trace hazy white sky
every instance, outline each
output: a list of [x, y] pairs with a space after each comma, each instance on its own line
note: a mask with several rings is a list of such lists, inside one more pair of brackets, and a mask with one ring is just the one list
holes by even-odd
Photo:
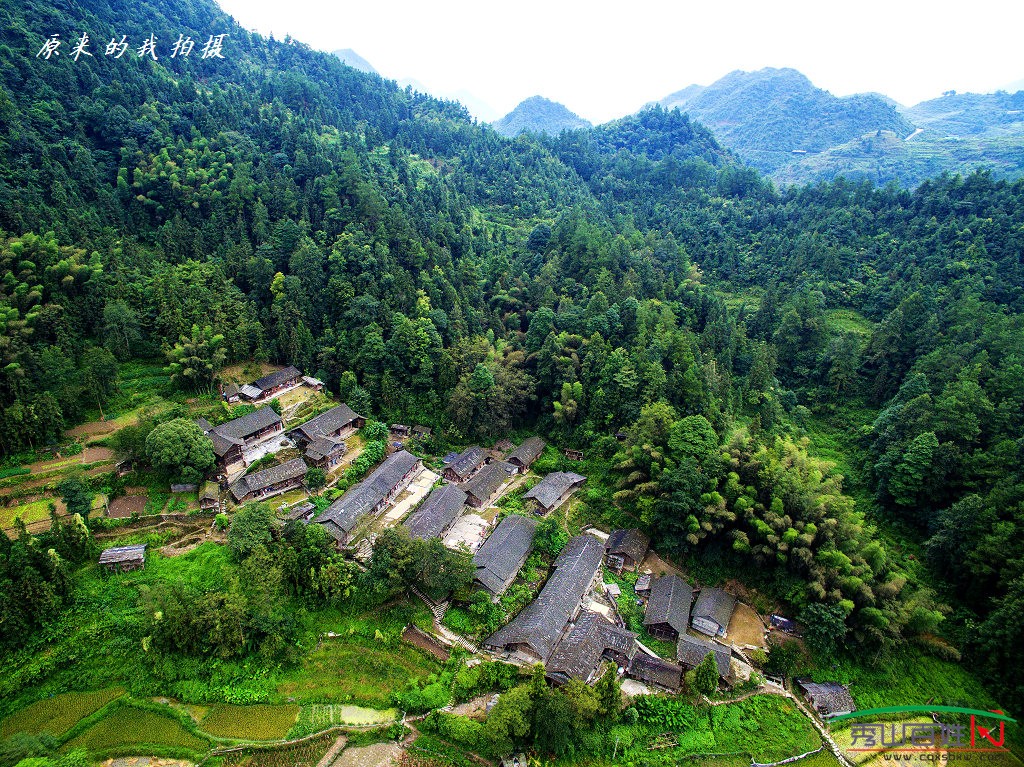
[[768, 66], [798, 68], [816, 84], [837, 95], [876, 90], [908, 105], [940, 95], [943, 90], [991, 91], [1024, 77], [1021, 32], [1024, 27], [1024, 3], [1019, 0], [980, 0], [958, 4], [907, 0], [865, 0], [855, 3], [795, 0], [701, 0], [601, 2], [570, 0], [521, 0], [507, 4], [474, 0], [382, 0], [367, 2], [308, 0], [219, 0], [221, 6], [245, 27], [280, 38], [287, 34], [322, 51], [351, 47], [386, 77], [413, 78], [438, 95], [467, 91], [503, 115], [526, 97], [538, 94], [560, 102], [590, 121], [601, 122], [624, 115], [695, 82], [707, 84], [735, 69], [752, 70]]

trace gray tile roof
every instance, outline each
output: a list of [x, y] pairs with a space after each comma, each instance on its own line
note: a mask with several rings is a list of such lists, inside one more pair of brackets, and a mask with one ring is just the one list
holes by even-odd
[[417, 509], [404, 522], [412, 538], [428, 539], [440, 536], [451, 523], [457, 518], [465, 503], [467, 496], [465, 492], [456, 486], [448, 484], [434, 489]]
[[693, 590], [684, 580], [673, 574], [656, 579], [651, 585], [644, 621], [645, 626], [666, 623], [679, 633], [685, 633], [689, 623], [690, 609], [693, 597]]
[[684, 633], [679, 635], [679, 640], [676, 644], [676, 656], [685, 668], [693, 668], [706, 658], [709, 652], [715, 654], [715, 664], [718, 668], [718, 675], [723, 679], [729, 679], [729, 648], [722, 645]]
[[350, 408], [347, 404], [343, 403], [311, 419], [290, 432], [295, 438], [306, 441], [312, 441], [321, 436], [333, 434], [349, 425], [355, 420], [363, 417]]
[[219, 456], [223, 456], [232, 446], [244, 444], [245, 440], [254, 434], [275, 424], [281, 422], [281, 417], [269, 406], [263, 406], [248, 414], [224, 423], [213, 428], [205, 419], [196, 419], [198, 423], [213, 441], [215, 453]]
[[494, 647], [503, 647], [515, 644], [528, 644], [543, 662], [548, 659], [566, 624], [601, 566], [604, 552], [603, 543], [594, 536], [584, 534], [572, 537], [554, 564], [554, 570], [538, 596], [509, 623], [486, 640], [484, 644]]
[[518, 514], [510, 514], [502, 520], [473, 556], [473, 560], [476, 570], [475, 578], [490, 591], [494, 594], [503, 593], [515, 577], [531, 550], [537, 524], [536, 520]]
[[633, 658], [628, 669], [628, 674], [634, 678], [647, 683], [652, 683], [669, 690], [675, 691], [681, 687], [683, 670], [680, 665], [639, 652]]
[[403, 450], [395, 453], [384, 460], [379, 467], [358, 484], [349, 489], [344, 495], [336, 500], [315, 518], [314, 522], [322, 524], [332, 536], [341, 541], [353, 530], [363, 516], [370, 512], [390, 493], [398, 486], [404, 476], [419, 462], [419, 458]]
[[483, 503], [487, 503], [504, 483], [517, 471], [513, 465], [500, 461], [494, 461], [483, 467], [467, 481], [460, 485], [461, 489], [474, 498]]
[[704, 618], [712, 620], [724, 628], [728, 627], [737, 599], [720, 588], [710, 587], [703, 587], [691, 611], [691, 619]]
[[327, 456], [339, 453], [343, 454], [347, 451], [347, 447], [344, 441], [329, 437], [320, 436], [310, 442], [306, 449], [304, 455], [314, 461], [319, 461]]
[[145, 549], [147, 548], [147, 544], [141, 544], [139, 545], [133, 545], [109, 548], [101, 552], [98, 560], [100, 564], [116, 564], [124, 562], [140, 561], [144, 560]]
[[453, 471], [460, 477], [466, 477], [485, 461], [487, 457], [487, 452], [482, 448], [478, 446], [471, 446], [459, 454], [446, 468]]
[[575, 485], [585, 482], [586, 477], [572, 472], [552, 472], [543, 478], [540, 483], [524, 494], [524, 498], [533, 499], [546, 509], [550, 509], [566, 491]]
[[625, 529], [613, 530], [610, 534], [606, 543], [606, 550], [611, 554], [619, 554], [628, 556], [638, 563], [642, 561], [650, 545], [650, 538], [640, 530], [635, 529]]
[[240, 500], [250, 494], [279, 483], [304, 477], [308, 467], [302, 458], [296, 458], [281, 464], [270, 467], [242, 477], [230, 486], [230, 491], [235, 500]]
[[844, 713], [856, 711], [856, 706], [847, 688], [839, 683], [831, 682], [820, 683], [806, 682], [798, 682], [799, 687], [804, 690], [814, 707], [823, 717], [827, 717]]
[[618, 627], [610, 623], [597, 613], [583, 610], [571, 631], [562, 638], [546, 664], [546, 672], [568, 679], [577, 679], [584, 682], [589, 682], [600, 665], [603, 654], [607, 651], [630, 657], [636, 652], [636, 637], [634, 633]]
[[506, 460], [510, 463], [518, 464], [523, 467], [528, 467], [538, 458], [545, 448], [546, 443], [540, 437], [534, 436], [528, 438], [511, 453]]
[[283, 384], [294, 379], [301, 378], [301, 372], [293, 366], [289, 366], [281, 370], [273, 372], [254, 381], [250, 385], [262, 392]]

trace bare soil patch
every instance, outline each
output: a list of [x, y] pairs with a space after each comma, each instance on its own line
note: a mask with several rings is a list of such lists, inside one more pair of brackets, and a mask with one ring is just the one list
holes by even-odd
[[750, 645], [760, 647], [766, 647], [765, 634], [765, 627], [757, 613], [748, 605], [738, 602], [728, 627], [727, 634], [728, 641], [739, 646]]
[[99, 446], [93, 446], [84, 448], [82, 455], [82, 462], [87, 464], [92, 463], [113, 461], [115, 457], [114, 451], [107, 447]]
[[380, 743], [364, 747], [346, 748], [334, 762], [332, 767], [386, 767], [397, 762], [402, 752], [401, 748], [397, 743]]
[[109, 504], [107, 516], [111, 518], [125, 518], [129, 517], [134, 513], [142, 514], [145, 508], [148, 498], [144, 495], [128, 495], [117, 498]]
[[644, 559], [639, 569], [640, 573], [647, 572], [651, 572], [656, 578], [665, 575], [676, 575], [685, 579], [685, 573], [679, 568], [662, 559], [651, 549]]

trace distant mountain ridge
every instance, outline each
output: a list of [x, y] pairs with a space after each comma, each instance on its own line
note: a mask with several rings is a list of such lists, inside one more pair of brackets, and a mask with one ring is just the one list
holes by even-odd
[[794, 152], [819, 152], [873, 131], [885, 130], [906, 136], [914, 131], [914, 125], [897, 110], [892, 102], [876, 94], [860, 94], [841, 98], [814, 86], [808, 78], [796, 70], [767, 68], [754, 72], [734, 71], [709, 86], [691, 86], [661, 100], [659, 104], [667, 108], [678, 107], [709, 127], [720, 141], [736, 151], [758, 169], [770, 173], [788, 162]]
[[533, 96], [523, 101], [504, 117], [492, 123], [492, 127], [499, 133], [507, 137], [513, 137], [525, 131], [557, 135], [564, 130], [580, 129], [592, 127], [591, 123], [575, 114], [563, 105], [540, 96]]
[[751, 72], [734, 71], [709, 86], [691, 85], [657, 102], [665, 108], [678, 108], [709, 128], [722, 145], [736, 152], [743, 160], [771, 176], [778, 184], [807, 183], [843, 175], [883, 184], [894, 180], [911, 187], [927, 177], [944, 172], [969, 172], [979, 166], [989, 166], [999, 176], [1017, 176], [1024, 172], [1024, 93], [950, 94], [908, 108], [881, 94], [869, 93], [838, 97], [814, 85], [806, 76], [793, 69], [767, 69]]

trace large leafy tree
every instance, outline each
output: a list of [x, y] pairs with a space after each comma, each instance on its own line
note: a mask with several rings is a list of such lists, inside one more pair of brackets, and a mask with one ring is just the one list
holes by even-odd
[[147, 458], [155, 468], [188, 482], [198, 482], [215, 463], [215, 456], [211, 440], [194, 421], [184, 418], [177, 418], [155, 426], [145, 439], [145, 450]]
[[212, 386], [218, 372], [224, 364], [227, 356], [224, 344], [226, 336], [214, 332], [210, 325], [203, 326], [193, 325], [190, 334], [181, 336], [176, 344], [167, 351], [168, 365], [166, 369], [173, 382], [185, 388], [196, 389]]

